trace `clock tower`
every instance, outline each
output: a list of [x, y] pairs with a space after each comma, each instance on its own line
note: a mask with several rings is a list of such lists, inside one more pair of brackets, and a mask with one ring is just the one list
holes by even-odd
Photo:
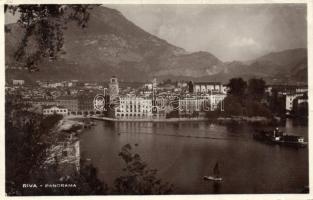
[[119, 87], [118, 80], [114, 75], [110, 80], [109, 86], [109, 90], [110, 102], [114, 101], [118, 96], [119, 94]]

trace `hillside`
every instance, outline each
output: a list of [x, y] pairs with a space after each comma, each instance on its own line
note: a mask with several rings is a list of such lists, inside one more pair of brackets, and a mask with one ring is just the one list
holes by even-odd
[[273, 53], [264, 56], [254, 60], [248, 64], [238, 61], [224, 63], [212, 54], [208, 52], [194, 52], [190, 53], [181, 48], [170, 44], [166, 41], [150, 34], [140, 28], [125, 18], [119, 11], [101, 6], [93, 9], [91, 13], [87, 28], [83, 29], [79, 28], [75, 23], [69, 23], [66, 31], [65, 29], [65, 41], [63, 50], [60, 54], [58, 60], [52, 61], [45, 60], [39, 65], [40, 71], [31, 73], [24, 70], [10, 69], [10, 68], [18, 65], [13, 56], [22, 35], [24, 31], [16, 24], [11, 24], [7, 26], [11, 31], [5, 34], [5, 51], [6, 65], [10, 66], [6, 71], [6, 79], [19, 78], [37, 80], [37, 79], [54, 80], [67, 79], [96, 80], [100, 81], [108, 78], [113, 75], [117, 76], [121, 79], [127, 81], [145, 81], [155, 76], [161, 79], [169, 77], [175, 79], [210, 80], [227, 82], [229, 78], [237, 76], [248, 77], [264, 77], [267, 79], [290, 79], [295, 82], [301, 81], [306, 77], [307, 65], [306, 59], [307, 55], [306, 49], [296, 49]]

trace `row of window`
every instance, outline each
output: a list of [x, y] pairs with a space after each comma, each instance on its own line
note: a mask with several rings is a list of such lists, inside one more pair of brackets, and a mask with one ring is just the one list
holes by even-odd
[[116, 114], [117, 117], [125, 117], [123, 116], [128, 117], [144, 117], [149, 115], [146, 114], [124, 114], [126, 115], [122, 114]]
[[151, 111], [151, 109], [147, 110], [137, 110], [139, 111], [133, 110], [117, 110], [117, 112], [132, 112], [130, 113], [135, 112], [146, 113]]
[[135, 106], [150, 106], [153, 104], [151, 103], [130, 103], [120, 102], [121, 105], [132, 106], [132, 105]]
[[43, 110], [43, 113], [48, 113], [46, 114], [51, 113], [67, 113], [67, 110], [65, 109], [59, 109], [57, 110]]

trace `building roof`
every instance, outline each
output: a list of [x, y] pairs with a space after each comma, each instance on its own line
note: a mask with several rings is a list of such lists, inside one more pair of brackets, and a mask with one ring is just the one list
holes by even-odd
[[281, 89], [291, 89], [304, 88], [308, 88], [308, 85], [288, 85], [279, 84], [275, 85], [268, 85], [265, 87], [269, 87]]
[[194, 85], [220, 85], [223, 83], [219, 82], [195, 82]]

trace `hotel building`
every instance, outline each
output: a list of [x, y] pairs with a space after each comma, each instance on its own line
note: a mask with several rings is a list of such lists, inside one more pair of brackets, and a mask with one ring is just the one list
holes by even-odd
[[118, 118], [147, 118], [152, 117], [152, 100], [150, 99], [146, 99], [139, 97], [121, 97], [119, 106], [115, 108], [115, 117]]

